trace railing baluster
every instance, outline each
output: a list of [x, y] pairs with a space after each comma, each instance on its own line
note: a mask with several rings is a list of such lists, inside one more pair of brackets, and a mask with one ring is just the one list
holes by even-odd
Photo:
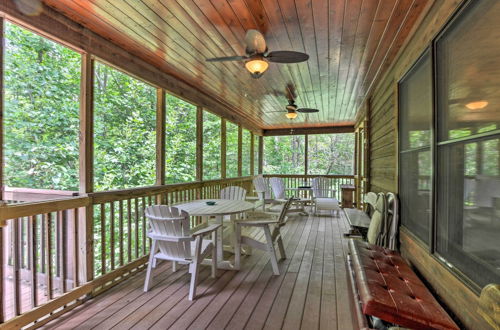
[[52, 229], [52, 213], [45, 213], [45, 243], [46, 243], [45, 247], [46, 257], [45, 256], [46, 262], [45, 272], [46, 280], [46, 287], [48, 299], [50, 301], [53, 297], [53, 292], [52, 265], [52, 237], [51, 233]]
[[74, 243], [73, 252], [73, 288], [75, 288], [80, 285], [79, 284], [79, 246], [78, 219], [78, 209], [77, 208], [73, 209], [73, 245]]
[[113, 200], [110, 204], [110, 264], [111, 270], [115, 270], [115, 214], [114, 209], [115, 203]]
[[138, 258], [139, 256], [139, 211], [138, 198], [134, 198], [134, 205], [135, 213], [134, 211], [135, 225], [135, 257]]
[[105, 205], [103, 202], [101, 205], [100, 203], [100, 207], [101, 223], [100, 221], [101, 229], [101, 233], [100, 231], [101, 237], [101, 274], [105, 274], [107, 269], [106, 264], [106, 220]]
[[11, 219], [11, 225], [13, 233], [13, 241], [11, 242], [12, 246], [13, 270], [13, 280], [14, 306], [14, 312], [15, 316], [20, 315], [21, 302], [20, 299], [21, 294], [20, 289], [20, 281], [19, 260], [20, 256], [19, 227], [19, 218]]
[[132, 257], [132, 235], [131, 237], [132, 231], [132, 223], [131, 204], [131, 199], [128, 199], [127, 202], [127, 252], [127, 261], [131, 263]]
[[141, 214], [142, 224], [142, 255], [146, 255], [147, 251], [146, 242], [146, 222], [145, 215], [146, 201], [145, 197], [143, 197], [141, 198], [142, 204]]
[[124, 248], [123, 237], [124, 232], [123, 227], [123, 200], [119, 200], [119, 234], [118, 238], [119, 244], [119, 265], [122, 266], [124, 261]]
[[30, 238], [29, 245], [30, 272], [31, 278], [31, 304], [32, 308], [36, 307], [38, 304], [37, 274], [37, 216], [29, 216], [29, 234]]
[[68, 211], [66, 210], [64, 211], [60, 211], [62, 216], [61, 223], [61, 236], [62, 240], [61, 244], [62, 248], [61, 253], [61, 266], [62, 288], [62, 293], [65, 293], [67, 290], [67, 260], [68, 260], [67, 256], [68, 242], [67, 227], [68, 215], [67, 217]]

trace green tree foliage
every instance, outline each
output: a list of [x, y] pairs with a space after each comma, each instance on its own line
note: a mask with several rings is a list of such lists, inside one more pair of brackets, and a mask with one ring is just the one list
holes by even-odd
[[95, 68], [94, 101], [94, 129], [95, 133], [94, 142], [94, 182], [95, 190], [108, 190], [151, 185], [155, 183], [156, 103], [156, 88], [144, 83], [106, 65], [96, 62]]
[[249, 130], [243, 129], [242, 136], [242, 176], [249, 176], [250, 174], [250, 159], [251, 145], [250, 147], [251, 141], [251, 134]]
[[7, 186], [66, 190], [78, 190], [78, 166], [79, 98], [81, 58], [80, 54], [17, 26], [7, 22], [5, 32], [5, 68], [4, 72], [5, 94], [4, 122], [5, 132], [5, 182]]
[[172, 95], [167, 95], [166, 128], [165, 126], [166, 142], [166, 183], [173, 183], [190, 182], [195, 181], [196, 177], [196, 114], [197, 110], [195, 106]]
[[349, 175], [354, 173], [354, 148], [355, 138], [353, 133], [346, 134], [319, 134], [309, 135], [308, 157], [309, 163], [308, 162], [309, 174], [316, 175], [325, 175], [329, 174], [334, 175]]
[[220, 158], [221, 153], [220, 148], [221, 134], [221, 118], [209, 112], [204, 111], [203, 116], [203, 179], [206, 180], [218, 179], [221, 177]]
[[238, 126], [230, 122], [227, 122], [226, 131], [226, 176], [229, 178], [238, 176]]
[[289, 136], [270, 136], [264, 138], [264, 173], [269, 174], [304, 174], [304, 147], [305, 139], [303, 135], [291, 135]]

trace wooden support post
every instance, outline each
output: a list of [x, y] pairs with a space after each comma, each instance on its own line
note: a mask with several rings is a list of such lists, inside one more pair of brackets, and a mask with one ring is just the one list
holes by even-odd
[[157, 98], [156, 121], [156, 185], [165, 185], [165, 166], [166, 168], [165, 159], [165, 132], [166, 110], [166, 94], [164, 89], [158, 87], [157, 92]]
[[263, 174], [263, 159], [264, 147], [264, 143], [263, 136], [259, 136], [258, 155], [258, 174]]
[[226, 178], [226, 120], [222, 118], [221, 119], [221, 144], [220, 148], [221, 152], [221, 178], [224, 179]]
[[203, 181], [203, 108], [199, 106], [197, 107], [196, 128], [196, 181]]
[[[93, 191], [93, 179], [94, 175], [93, 170], [94, 160], [93, 147], [94, 125], [93, 127], [94, 115], [93, 101], [94, 93], [94, 61], [90, 54], [86, 53], [82, 55], [81, 85], [80, 94], [80, 146], [79, 190], [81, 194], [86, 194]], [[80, 256], [79, 260], [83, 263], [80, 266], [80, 283], [88, 282], [93, 279], [94, 272], [93, 247], [93, 205], [92, 204], [84, 208], [80, 208], [79, 215], [79, 228]]]
[[[3, 103], [4, 90], [3, 85], [4, 77], [3, 72], [4, 64], [3, 66], [4, 42], [4, 19], [0, 17], [0, 63], [3, 65], [0, 65], [0, 201], [3, 200], [3, 189], [4, 191], [3, 182], [3, 178], [4, 156], [3, 148], [4, 144], [3, 139]], [[4, 287], [4, 266], [3, 266], [5, 262], [4, 257], [4, 247], [5, 245], [3, 239], [3, 228], [0, 224], [0, 293], [0, 323], [3, 323], [5, 318], [4, 315], [4, 301], [3, 292], [5, 292]]]
[[308, 153], [309, 155], [308, 147], [309, 143], [308, 134], [306, 134], [305, 137], [305, 142], [304, 154], [305, 152], [304, 159], [304, 174], [307, 175], [308, 175]]
[[238, 177], [241, 177], [242, 175], [242, 142], [243, 136], [242, 138], [243, 133], [241, 125], [238, 125], [238, 147], [237, 160], [238, 164], [237, 169], [237, 173]]
[[254, 176], [255, 174], [255, 168], [254, 164], [255, 158], [255, 153], [254, 155], [255, 149], [254, 135], [251, 131], [250, 139], [251, 137], [250, 144], [250, 176]]

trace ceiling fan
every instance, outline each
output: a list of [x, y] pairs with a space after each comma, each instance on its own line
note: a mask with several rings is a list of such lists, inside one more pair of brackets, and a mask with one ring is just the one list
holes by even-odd
[[[296, 105], [295, 100], [297, 96], [294, 85], [289, 82], [286, 87], [284, 92], [278, 91], [274, 91], [274, 95], [282, 95], [287, 97], [288, 103], [285, 107], [286, 112], [285, 116], [290, 119], [293, 119], [297, 117], [297, 112], [302, 113], [316, 113], [320, 111], [318, 109], [310, 108], [300, 108]], [[283, 112], [283, 110], [279, 110], [277, 111], [271, 111], [274, 112]]]
[[29, 16], [36, 16], [40, 15], [43, 10], [43, 6], [41, 0], [14, 0], [14, 2], [18, 10], [23, 14]]
[[245, 61], [245, 66], [253, 78], [260, 78], [268, 68], [269, 64], [268, 62], [279, 63], [297, 63], [306, 61], [309, 59], [309, 55], [304, 53], [292, 51], [275, 51], [269, 52], [263, 35], [259, 31], [252, 29], [247, 31], [245, 38], [246, 50], [246, 54], [241, 56], [218, 57], [206, 59], [207, 62], [238, 61]]

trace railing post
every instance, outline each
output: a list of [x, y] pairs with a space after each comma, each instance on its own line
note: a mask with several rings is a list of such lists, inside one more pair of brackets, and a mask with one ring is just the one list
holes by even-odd
[[238, 150], [237, 159], [238, 164], [237, 169], [237, 173], [238, 177], [241, 177], [242, 175], [242, 142], [243, 136], [242, 138], [243, 133], [241, 125], [238, 125]]
[[263, 159], [264, 145], [263, 136], [259, 136], [258, 155], [258, 174], [263, 174]]
[[[308, 139], [308, 134], [306, 134], [305, 137], [305, 142], [304, 154], [305, 152], [304, 159], [304, 175], [308, 175]], [[327, 172], [326, 174], [328, 174]]]
[[[158, 87], [157, 92], [156, 124], [156, 178], [155, 185], [164, 185], [166, 178], [166, 156], [165, 152], [166, 138], [165, 134], [166, 112], [166, 94], [164, 89]], [[162, 194], [158, 194], [156, 197], [156, 204], [164, 204], [165, 202], [162, 197]]]
[[250, 137], [251, 137], [250, 146], [250, 176], [254, 176], [255, 174], [255, 168], [254, 164], [255, 158], [254, 151], [255, 153], [254, 133], [252, 131]]
[[[94, 128], [93, 124], [94, 116], [93, 110], [94, 61], [92, 57], [89, 53], [84, 53], [82, 57], [81, 84], [80, 95], [80, 135], [79, 148], [80, 152], [79, 156], [80, 160], [79, 175], [79, 187], [80, 194], [85, 195], [93, 191], [93, 164], [94, 160], [93, 147], [93, 138]], [[79, 231], [80, 260], [82, 264], [80, 268], [80, 282], [87, 282], [93, 279], [94, 273], [93, 244], [93, 203], [86, 207], [79, 209], [79, 224], [74, 224], [79, 226]]]
[[226, 120], [223, 118], [221, 118], [221, 149], [221, 178], [224, 179], [226, 178]]
[[[3, 138], [3, 98], [4, 92], [3, 83], [4, 79], [3, 68], [4, 40], [4, 19], [0, 17], [0, 85], [0, 204], [3, 199], [3, 169], [4, 165]], [[0, 292], [3, 292], [0, 295], [0, 323], [4, 322], [4, 299], [5, 299], [3, 294], [4, 290], [4, 274], [3, 270], [4, 266], [4, 251], [3, 232], [3, 228], [0, 223]]]
[[203, 181], [203, 108], [199, 106], [197, 107], [196, 128], [196, 181]]

